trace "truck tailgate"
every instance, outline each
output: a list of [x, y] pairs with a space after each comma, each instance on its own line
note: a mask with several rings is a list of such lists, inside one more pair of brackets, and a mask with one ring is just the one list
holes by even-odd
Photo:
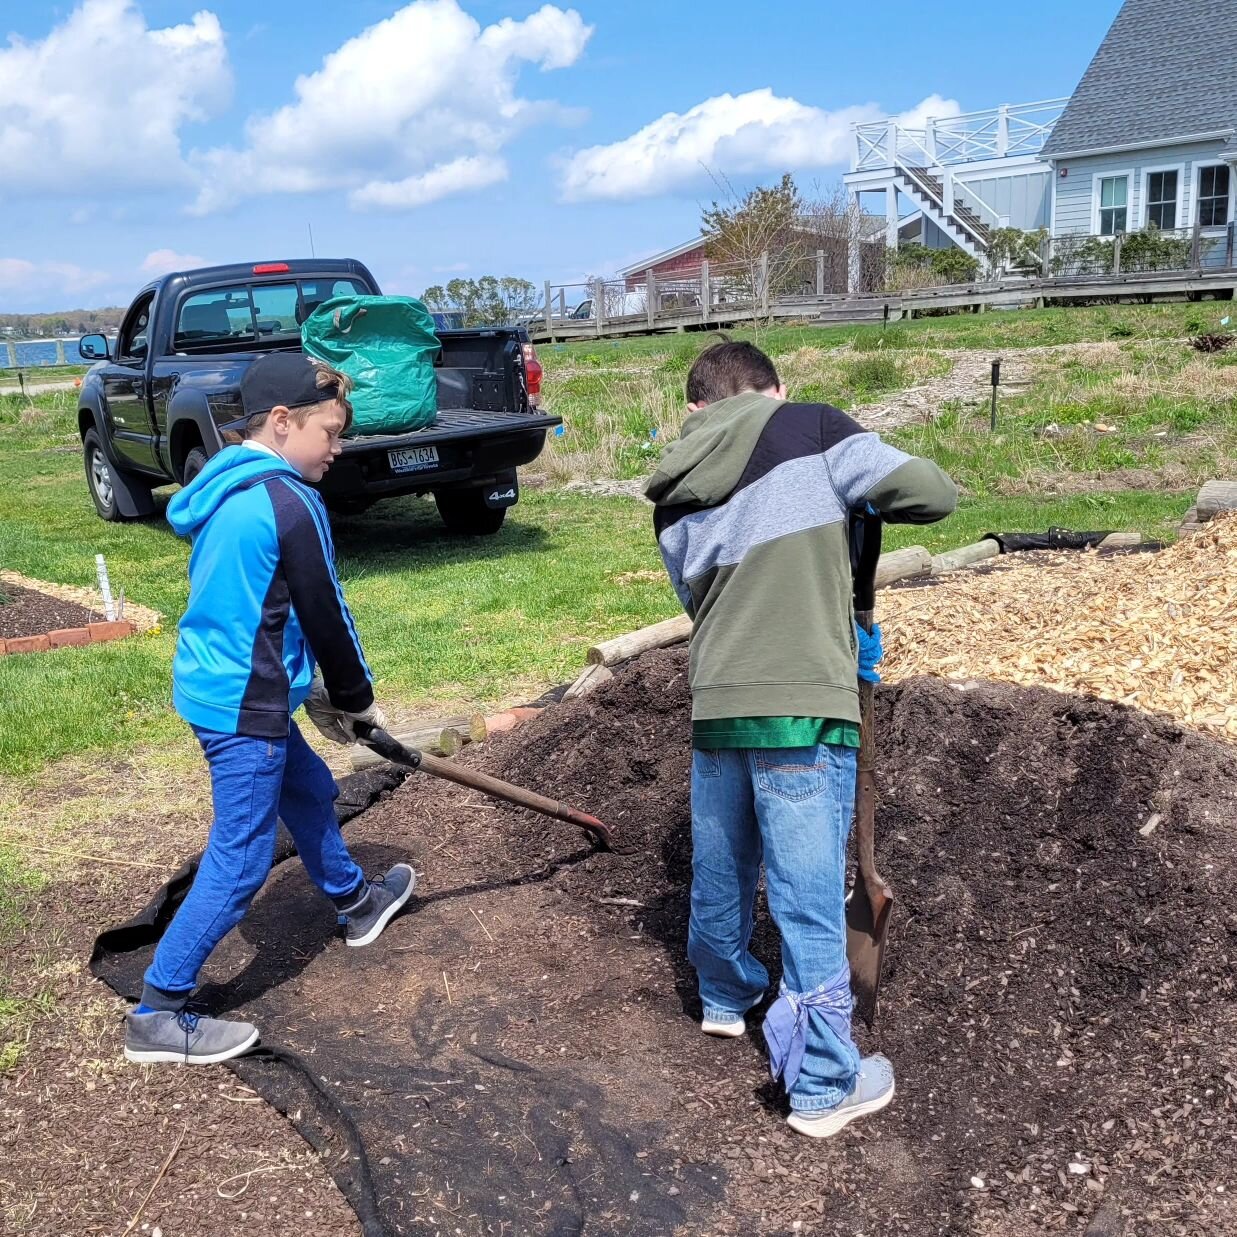
[[562, 424], [562, 418], [554, 415], [486, 411], [471, 409], [440, 409], [434, 425], [404, 434], [383, 434], [352, 437], [345, 440], [344, 455], [368, 450], [432, 445], [457, 439], [488, 437], [492, 435], [534, 429], [548, 429]]

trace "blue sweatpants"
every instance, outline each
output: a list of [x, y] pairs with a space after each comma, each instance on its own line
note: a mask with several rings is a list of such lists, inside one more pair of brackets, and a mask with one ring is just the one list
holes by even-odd
[[240, 922], [271, 869], [279, 819], [287, 826], [303, 864], [314, 883], [339, 906], [354, 900], [365, 879], [347, 849], [332, 806], [339, 792], [328, 768], [291, 722], [287, 739], [268, 739], [220, 733], [194, 727], [211, 772], [214, 821], [194, 882], [158, 945], [145, 977], [143, 1004], [153, 1009], [180, 1009], [196, 986], [200, 969], [217, 944]]

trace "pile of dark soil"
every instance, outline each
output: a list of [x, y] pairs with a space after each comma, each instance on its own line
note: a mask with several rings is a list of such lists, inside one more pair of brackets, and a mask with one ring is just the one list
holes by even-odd
[[47, 633], [55, 630], [84, 626], [92, 622], [104, 622], [104, 616], [74, 602], [59, 599], [38, 591], [6, 583], [0, 589], [0, 607], [0, 639], [16, 638]]
[[[422, 873], [417, 907], [370, 950], [345, 950], [298, 864], [283, 865], [215, 965], [215, 1003], [257, 1017], [267, 1038], [296, 1050], [360, 1131], [379, 1217], [366, 1232], [950, 1234], [1237, 1234], [1231, 1197], [1237, 1118], [1237, 1018], [1233, 990], [1237, 752], [1134, 711], [1041, 690], [914, 680], [878, 692], [881, 759], [878, 858], [899, 899], [878, 1026], [860, 1044], [889, 1053], [899, 1074], [892, 1108], [823, 1144], [788, 1131], [782, 1094], [769, 1083], [758, 1020], [740, 1042], [705, 1039], [684, 949], [690, 864], [688, 699], [682, 651], [646, 655], [591, 697], [559, 706], [468, 756], [482, 768], [592, 810], [638, 849], [631, 855], [597, 855], [573, 829], [417, 776], [351, 824], [352, 845], [370, 870], [410, 856]], [[366, 1165], [349, 1150], [327, 1161], [343, 1188], [364, 1194]], [[762, 908], [755, 947], [776, 976], [777, 935]], [[277, 1075], [249, 1079], [289, 1109]]]

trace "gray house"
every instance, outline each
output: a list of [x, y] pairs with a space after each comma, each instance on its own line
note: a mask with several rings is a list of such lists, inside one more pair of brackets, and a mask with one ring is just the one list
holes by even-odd
[[889, 246], [913, 239], [934, 248], [953, 245], [982, 257], [994, 228], [1049, 229], [1053, 237], [1112, 236], [1151, 227], [1183, 236], [1200, 231], [1200, 260], [1208, 264], [1229, 262], [1227, 241], [1237, 193], [1237, 0], [1126, 0], [1072, 97], [927, 120], [920, 130], [891, 121], [855, 126], [851, 169], [842, 180], [858, 204], [880, 193]]
[[1237, 147], [1237, 7], [1232, 0], [1127, 0], [1039, 154], [1053, 169], [1052, 231], [1055, 235], [1080, 232], [1108, 236], [1151, 226], [1163, 230], [1202, 228], [1205, 236], [1222, 233], [1233, 216]]

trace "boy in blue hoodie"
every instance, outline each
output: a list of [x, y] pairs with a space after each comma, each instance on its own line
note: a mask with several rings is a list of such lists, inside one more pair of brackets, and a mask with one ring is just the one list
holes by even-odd
[[325, 506], [313, 488], [341, 450], [341, 436], [350, 423], [349, 378], [298, 353], [276, 352], [257, 359], [242, 378], [240, 440], [212, 457], [199, 475], [170, 501], [167, 515], [175, 532], [192, 540], [189, 604], [181, 621], [173, 671], [173, 705], [194, 730], [211, 770], [214, 821], [193, 885], [161, 939], [145, 978], [142, 1001], [127, 1017], [125, 1055], [130, 1061], [211, 1064], [242, 1054], [258, 1043], [257, 1027], [189, 1012], [187, 1005], [207, 956], [244, 915], [271, 868], [278, 821], [282, 819], [313, 882], [331, 899], [346, 925], [347, 945], [362, 946], [373, 942], [410, 898], [416, 877], [406, 863], [369, 882], [347, 851], [332, 805], [338, 792], [328, 768], [306, 743], [291, 716], [303, 702], [310, 718], [327, 737], [342, 744], [356, 741], [355, 722], [384, 727], [386, 719], [374, 698], [371, 677], [334, 568], [334, 551]]

